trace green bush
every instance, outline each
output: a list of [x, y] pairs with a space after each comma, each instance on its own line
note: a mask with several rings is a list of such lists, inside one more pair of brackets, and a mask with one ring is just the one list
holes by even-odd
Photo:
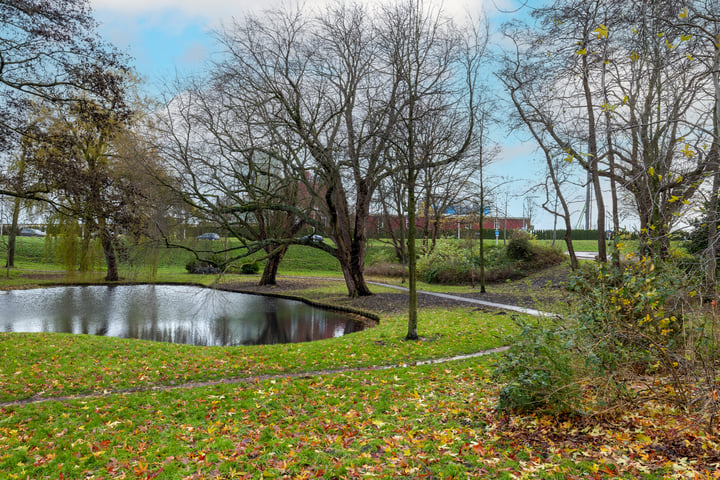
[[195, 269], [196, 269], [198, 264], [198, 260], [194, 258], [186, 262], [185, 267], [186, 271], [189, 273], [193, 273]]
[[515, 231], [507, 246], [507, 255], [509, 259], [528, 261], [534, 258], [538, 254], [531, 243], [532, 237], [528, 233], [521, 231]]
[[221, 271], [216, 267], [209, 263], [197, 260], [198, 259], [191, 259], [186, 263], [185, 267], [188, 273], [195, 274], [217, 274]]
[[467, 249], [461, 247], [460, 244], [454, 241], [439, 241], [436, 245], [432, 252], [419, 258], [417, 264], [417, 274], [419, 278], [429, 283], [446, 283], [449, 278], [452, 282], [468, 273], [472, 267]]
[[[683, 274], [671, 264], [655, 264], [650, 258], [645, 257], [619, 268], [611, 265], [590, 264], [583, 267], [569, 281], [572, 298], [573, 311], [570, 318], [578, 327], [577, 331], [582, 333], [583, 357], [588, 365], [592, 365], [597, 379], [603, 379], [606, 398], [598, 400], [611, 401], [629, 394], [631, 381], [637, 375], [656, 375], [660, 378], [677, 378], [678, 369], [682, 367], [687, 350], [683, 337], [684, 327], [683, 302]], [[669, 391], [685, 388], [675, 381]]]
[[577, 316], [580, 322], [588, 325], [602, 334], [610, 335], [618, 341], [631, 342], [643, 337], [642, 343], [654, 342], [666, 345], [682, 328], [682, 313], [675, 309], [677, 295], [683, 288], [682, 274], [670, 265], [664, 264], [659, 268], [650, 258], [644, 257], [638, 261], [617, 268], [610, 265], [594, 264], [586, 266], [570, 279], [569, 286], [572, 292], [576, 293]]
[[246, 274], [256, 274], [260, 271], [260, 267], [258, 262], [252, 262], [250, 263], [246, 263], [241, 266], [241, 273]]
[[[532, 243], [528, 234], [513, 239], [507, 247], [486, 245], [484, 249], [485, 263], [485, 281], [496, 282], [523, 277], [530, 272], [562, 263], [567, 259], [561, 250], [550, 247], [545, 247]], [[459, 242], [452, 240], [445, 240], [438, 243], [432, 252], [423, 256], [418, 259], [418, 278], [429, 283], [465, 284], [480, 280], [480, 263], [479, 248], [475, 246], [464, 246]], [[509, 258], [511, 249], [510, 244], [516, 253], [525, 250], [531, 253], [520, 254], [518, 259]]]
[[546, 319], [532, 321], [518, 322], [521, 332], [508, 340], [512, 347], [498, 361], [493, 372], [493, 378], [505, 384], [500, 393], [498, 400], [498, 408], [502, 411], [525, 413], [539, 411], [555, 414], [571, 413], [580, 410], [581, 401], [580, 376], [573, 367], [576, 361], [574, 356], [576, 336], [574, 332], [566, 329], [557, 321]]

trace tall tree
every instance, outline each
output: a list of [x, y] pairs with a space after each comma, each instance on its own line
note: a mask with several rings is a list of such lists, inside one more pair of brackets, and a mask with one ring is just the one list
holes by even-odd
[[[407, 184], [409, 305], [407, 340], [419, 339], [417, 331], [416, 218], [418, 207], [416, 196], [419, 177], [423, 169], [458, 162], [468, 154], [475, 138], [475, 127], [479, 104], [480, 69], [487, 39], [474, 25], [465, 31], [459, 29], [442, 12], [425, 5], [421, 0], [408, 0], [386, 9], [382, 41], [403, 102], [398, 104], [398, 126], [390, 155], [404, 171]], [[440, 151], [436, 148], [442, 144], [446, 147]]]
[[[222, 91], [226, 109], [251, 120], [248, 127], [253, 138], [260, 139], [261, 151], [283, 163], [283, 169], [304, 185], [306, 194], [312, 197], [316, 212], [303, 212], [286, 197], [265, 203], [262, 208], [300, 215], [305, 223], [321, 230], [332, 239], [332, 243], [312, 244], [329, 252], [339, 260], [350, 296], [370, 295], [370, 291], [364, 279], [364, 269], [367, 235], [366, 228], [372, 197], [379, 183], [388, 173], [385, 156], [396, 122], [398, 95], [397, 81], [387, 71], [388, 60], [380, 57], [373, 13], [361, 5], [336, 3], [318, 15], [303, 9], [275, 10], [238, 20], [218, 34], [225, 56], [210, 72], [213, 87]], [[276, 146], [292, 144], [292, 156], [275, 154]], [[246, 201], [231, 208], [238, 212], [255, 208], [252, 202]]]
[[52, 193], [45, 197], [57, 210], [60, 215], [82, 224], [86, 251], [92, 237], [97, 236], [102, 247], [107, 268], [106, 281], [117, 281], [119, 277], [116, 249], [119, 234], [133, 232], [147, 224], [144, 216], [150, 212], [136, 177], [136, 170], [128, 166], [126, 162], [132, 160], [117, 154], [121, 137], [130, 135], [131, 129], [137, 119], [136, 113], [127, 104], [125, 98], [125, 88], [115, 90], [114, 98], [103, 104], [92, 98], [80, 98], [53, 111], [47, 112], [44, 121], [34, 123], [35, 131], [31, 134], [33, 149], [32, 153], [26, 155], [25, 160], [43, 181], [47, 191]]
[[712, 121], [708, 123], [707, 135], [713, 140], [707, 151], [707, 164], [712, 176], [710, 191], [709, 211], [707, 217], [707, 247], [705, 251], [705, 272], [708, 283], [714, 287], [717, 282], [717, 259], [719, 251], [720, 235], [718, 228], [720, 213], [717, 200], [720, 195], [720, 8], [719, 0], [704, 0], [688, 2], [678, 15], [677, 27], [683, 34], [680, 39], [695, 40], [689, 57], [711, 78], [712, 85], [707, 91], [709, 109], [712, 113]]
[[90, 94], [105, 93], [113, 78], [107, 72], [125, 70], [124, 58], [99, 38], [95, 32], [96, 23], [91, 14], [88, 0], [0, 0], [0, 133], [0, 148], [17, 145], [17, 135], [21, 135], [29, 101], [37, 102], [43, 100], [54, 102], [71, 100], [83, 92]]
[[[186, 204], [193, 208], [198, 218], [217, 226], [239, 241], [239, 246], [226, 248], [221, 251], [195, 252], [201, 259], [221, 267], [240, 260], [260, 251], [265, 251], [266, 260], [260, 285], [275, 285], [278, 268], [290, 244], [303, 227], [310, 222], [314, 201], [309, 184], [312, 179], [295, 177], [292, 158], [300, 154], [291, 134], [269, 138], [257, 137], [254, 126], [257, 120], [256, 111], [245, 108], [235, 108], [234, 99], [225, 92], [225, 86], [214, 83], [206, 85], [187, 85], [179, 89], [155, 124], [158, 132], [160, 149], [173, 173], [174, 183], [171, 189], [178, 189]], [[225, 257], [219, 262], [218, 253]]]
[[[568, 162], [576, 162], [588, 172], [598, 199], [602, 196], [602, 179], [610, 180], [630, 193], [634, 199], [646, 253], [663, 257], [668, 254], [668, 234], [676, 216], [701, 185], [708, 168], [701, 145], [709, 142], [704, 130], [710, 119], [702, 105], [709, 77], [692, 64], [691, 43], [676, 26], [683, 2], [581, 2], [565, 0], [535, 12], [536, 22], [528, 28], [515, 26], [508, 30], [519, 47], [510, 57], [503, 77], [519, 101], [514, 104], [524, 122], [538, 133], [535, 137], [547, 155], [563, 151]], [[604, 210], [598, 209], [598, 230], [604, 225]]]

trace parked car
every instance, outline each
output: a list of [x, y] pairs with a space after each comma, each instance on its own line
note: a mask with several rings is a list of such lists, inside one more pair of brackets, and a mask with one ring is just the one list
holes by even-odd
[[324, 239], [321, 235], [315, 234], [311, 235], [306, 235], [302, 237], [300, 237], [300, 240], [305, 241], [310, 241], [316, 243], [321, 243], [325, 240]]
[[37, 237], [42, 237], [46, 236], [46, 233], [40, 230], [31, 228], [25, 228], [20, 230], [19, 234], [20, 236]]
[[220, 238], [219, 234], [211, 232], [207, 232], [209, 233], [204, 233], [198, 236], [198, 240], [220, 240]]

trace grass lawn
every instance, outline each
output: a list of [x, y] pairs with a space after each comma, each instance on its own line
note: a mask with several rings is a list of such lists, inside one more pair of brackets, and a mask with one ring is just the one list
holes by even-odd
[[[495, 354], [459, 361], [417, 365], [418, 361], [470, 353], [501, 346], [516, 327], [510, 315], [485, 313], [466, 307], [422, 310], [419, 319], [420, 342], [405, 342], [406, 315], [384, 316], [377, 327], [339, 338], [302, 344], [245, 347], [198, 347], [80, 335], [0, 333], [0, 479], [63, 479], [398, 478], [648, 478], [715, 478], [719, 463], [717, 438], [699, 429], [686, 412], [650, 403], [602, 417], [587, 416], [556, 418], [531, 415], [503, 416], [494, 410], [499, 389], [489, 378]], [[189, 276], [168, 260], [159, 267], [158, 279], [211, 282], [215, 277]], [[316, 262], [293, 265], [288, 271], [308, 276]], [[14, 269], [1, 286], [29, 282]], [[35, 259], [24, 265], [31, 269], [43, 269], [43, 263]], [[316, 288], [306, 294], [316, 299], [324, 293]]]

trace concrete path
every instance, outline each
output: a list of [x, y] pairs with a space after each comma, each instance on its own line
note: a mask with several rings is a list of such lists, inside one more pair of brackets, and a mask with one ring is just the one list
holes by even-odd
[[575, 254], [577, 259], [590, 260], [595, 260], [598, 254], [597, 252], [576, 251]]
[[[496, 303], [472, 298], [455, 295], [434, 292], [422, 291], [418, 291], [418, 294], [429, 295], [451, 300], [459, 302], [463, 302], [478, 305], [512, 311], [538, 317], [552, 317], [557, 316], [556, 314], [528, 308], [511, 305], [500, 304]], [[377, 282], [368, 281], [367, 283], [403, 291], [408, 291], [407, 287], [403, 287]]]

